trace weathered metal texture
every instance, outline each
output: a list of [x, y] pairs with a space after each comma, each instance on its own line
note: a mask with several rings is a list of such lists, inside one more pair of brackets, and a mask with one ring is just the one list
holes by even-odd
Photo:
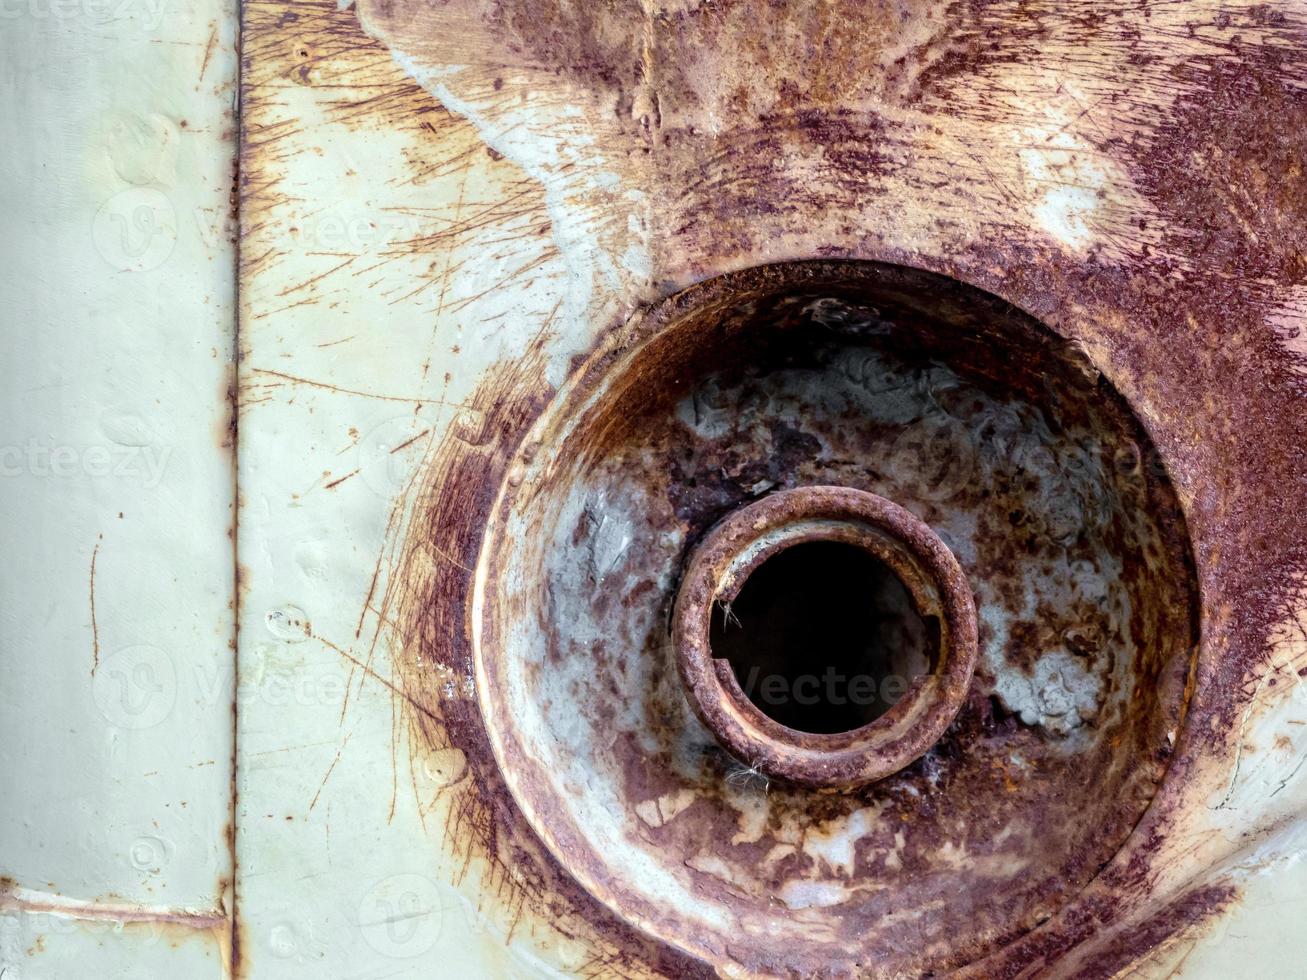
[[[734, 511], [711, 529], [687, 559], [675, 601], [671, 640], [686, 696], [696, 714], [731, 755], [749, 769], [813, 788], [852, 789], [894, 773], [915, 761], [940, 738], [961, 708], [971, 681], [977, 653], [976, 617], [971, 587], [953, 555], [928, 526], [889, 500], [851, 487], [807, 486], [777, 492]], [[728, 660], [720, 658], [712, 648], [712, 620], [727, 615], [749, 576], [781, 551], [807, 542], [845, 542], [882, 560], [905, 587], [917, 615], [935, 625], [926, 658], [931, 670], [917, 677], [893, 706], [870, 724], [846, 732], [814, 733], [797, 731], [775, 721], [751, 702]]]
[[[580, 948], [568, 969], [658, 975], [958, 969], [992, 977], [1040, 971], [1101, 976], [1141, 964], [1237, 899], [1243, 875], [1299, 847], [1289, 830], [1302, 808], [1303, 695], [1304, 421], [1304, 14], [1297, 5], [610, 5], [416, 4], [378, 0], [354, 17], [324, 5], [251, 4], [245, 144], [247, 309], [252, 330], [243, 375], [251, 424], [351, 398], [389, 397], [414, 418], [422, 469], [401, 487], [362, 578], [357, 626], [325, 610], [313, 633], [373, 678], [377, 642], [391, 653], [382, 699], [399, 706], [413, 767], [457, 758], [460, 777], [415, 812], [441, 815], [430, 862], [514, 924], [507, 942]], [[982, 657], [971, 699], [937, 750], [878, 789], [876, 817], [902, 816], [902, 845], [873, 819], [870, 845], [840, 829], [869, 799], [807, 795], [732, 772], [706, 731], [691, 754], [693, 722], [666, 661], [629, 654], [660, 625], [647, 598], [667, 594], [689, 538], [752, 494], [819, 478], [894, 498], [935, 527], [981, 586]], [[359, 248], [313, 260], [275, 255], [271, 228], [297, 223], [311, 175], [280, 82], [287, 77], [347, 146], [387, 138], [386, 159], [416, 176], [377, 188], [376, 208], [442, 216], [436, 229], [391, 236], [374, 266]], [[974, 484], [941, 501], [911, 494], [864, 462], [902, 422], [874, 414], [892, 401], [865, 384], [888, 378], [947, 419], [994, 418], [994, 444], [1029, 449], [976, 464], [1012, 468], [1005, 493], [1039, 508], [951, 529]], [[330, 340], [325, 327], [385, 315], [410, 388], [378, 388], [375, 365], [332, 367], [330, 390], [270, 359], [286, 338]], [[1038, 677], [1055, 644], [1100, 680], [1072, 713], [1007, 680]], [[1088, 592], [1025, 612], [1026, 585], [1075, 552], [1095, 569]], [[714, 278], [769, 262], [817, 257], [888, 264], [821, 272], [816, 281]], [[671, 295], [699, 330], [666, 330], [632, 313]], [[1067, 431], [1094, 445], [1073, 474], [1040, 463]], [[926, 366], [877, 330], [888, 319], [932, 352]], [[621, 695], [665, 692], [652, 726]], [[487, 655], [514, 672], [502, 690], [482, 690]], [[817, 397], [837, 378], [856, 425]], [[1090, 530], [1073, 541], [1058, 477]], [[876, 913], [889, 900], [932, 911], [914, 920]], [[919, 472], [904, 482], [930, 491], [949, 480]], [[876, 361], [851, 360], [870, 326]], [[615, 668], [581, 675], [578, 652]], [[786, 345], [786, 323], [822, 343]], [[412, 863], [418, 819], [397, 852]], [[728, 437], [713, 427], [722, 416], [744, 422]], [[975, 576], [981, 552], [1001, 559]], [[760, 390], [768, 412], [746, 412]]]
[[[472, 626], [475, 684], [495, 760], [516, 802], [568, 871], [615, 910], [722, 971], [840, 976], [871, 966], [890, 974], [953, 970], [1000, 948], [1071, 900], [1122, 844], [1160, 781], [1180, 724], [1194, 641], [1194, 586], [1181, 514], [1148, 439], [1117, 397], [1066, 346], [1002, 303], [936, 276], [863, 262], [766, 266], [694, 286], [610, 337], [524, 438], [525, 454], [510, 464], [479, 561]], [[839, 485], [891, 498], [929, 524], [957, 555], [979, 611], [982, 658], [964, 708], [938, 745], [939, 729], [914, 749], [918, 763], [840, 799], [770, 783], [747, 754], [724, 754], [687, 707], [667, 623], [688, 550], [720, 519], [755, 498], [782, 504], [787, 490], [812, 485]]]
[[0, 974], [7, 980], [92, 976], [183, 976], [208, 980], [224, 977], [231, 949], [234, 875], [232, 775], [234, 766], [233, 431], [235, 296], [234, 188], [237, 10], [228, 0], [131, 1], [118, 3], [5, 3], [0, 15], [0, 206], [5, 228], [0, 267], [0, 512], [4, 519], [0, 589]]

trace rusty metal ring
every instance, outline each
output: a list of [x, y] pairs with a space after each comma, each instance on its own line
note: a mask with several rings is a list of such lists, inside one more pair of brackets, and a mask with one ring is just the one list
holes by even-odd
[[[848, 487], [808, 486], [779, 492], [734, 511], [713, 528], [691, 555], [674, 607], [673, 635], [678, 667], [691, 707], [727, 750], [750, 767], [769, 776], [814, 788], [849, 789], [889, 776], [915, 761], [942, 736], [964, 701], [977, 658], [977, 624], [973, 595], [961, 566], [943, 541], [923, 522], [903, 508], [876, 494]], [[922, 618], [939, 621], [939, 642], [933, 672], [913, 680], [908, 692], [886, 714], [853, 731], [826, 734], [795, 731], [765, 715], [744, 693], [729, 662], [714, 658], [709, 637], [714, 607], [731, 604], [749, 576], [769, 558], [793, 545], [816, 540], [844, 542], [864, 549], [888, 565], [902, 581]]]

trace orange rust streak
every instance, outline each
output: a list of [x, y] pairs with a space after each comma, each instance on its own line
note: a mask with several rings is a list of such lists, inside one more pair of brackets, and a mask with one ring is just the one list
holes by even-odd
[[436, 400], [419, 397], [407, 397], [388, 395], [348, 388], [297, 376], [269, 369], [252, 368], [251, 373], [266, 375], [283, 379], [295, 384], [303, 384], [343, 394], [389, 401], [394, 401], [412, 404], [438, 404]]
[[217, 28], [211, 30], [206, 46], [199, 75], [199, 80], [202, 81], [210, 61], [217, 38]]
[[365, 663], [347, 651], [323, 637], [313, 633], [312, 637], [347, 659], [356, 667], [361, 668], [365, 674], [380, 683], [393, 693], [401, 698], [420, 713], [434, 721], [439, 721], [436, 715], [428, 708], [418, 702], [406, 692], [397, 687], [393, 682], [379, 674]]
[[325, 786], [336, 766], [339, 762], [343, 752], [353, 732], [346, 734], [331, 764], [328, 768], [308, 808], [308, 812], [311, 813], [315, 807]]
[[99, 646], [97, 617], [96, 612], [95, 587], [96, 568], [98, 553], [103, 536], [101, 534], [93, 550], [90, 569], [89, 598], [91, 622], [93, 637], [93, 665], [90, 672], [93, 676], [98, 667], [100, 650]]
[[422, 431], [403, 443], [390, 450], [390, 454], [392, 455], [406, 448], [431, 431], [428, 427]]
[[110, 921], [120, 923], [145, 922], [173, 924], [201, 930], [227, 927], [228, 921], [226, 914], [217, 910], [198, 912], [168, 909], [156, 909], [144, 906], [65, 901], [54, 898], [23, 897], [24, 890], [9, 886], [0, 887], [0, 912], [41, 913], [63, 916], [78, 920]]
[[361, 471], [357, 468], [351, 472], [346, 474], [331, 482], [324, 485], [324, 489], [330, 490], [338, 486], [352, 477], [358, 474]]

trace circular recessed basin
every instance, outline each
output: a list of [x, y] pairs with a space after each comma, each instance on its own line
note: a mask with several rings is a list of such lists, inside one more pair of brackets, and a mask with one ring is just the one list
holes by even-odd
[[[720, 970], [769, 975], [920, 974], [950, 970], [996, 951], [1078, 895], [1127, 839], [1163, 778], [1182, 716], [1196, 638], [1196, 594], [1185, 521], [1145, 428], [1079, 349], [1002, 300], [945, 277], [874, 263], [795, 262], [722, 276], [673, 296], [612, 332], [544, 409], [500, 488], [475, 575], [473, 649], [478, 705], [507, 788], [543, 843], [581, 886], [628, 923]], [[849, 706], [851, 687], [811, 687], [831, 669], [876, 685], [870, 704]], [[748, 679], [752, 669], [782, 694], [778, 705]]]

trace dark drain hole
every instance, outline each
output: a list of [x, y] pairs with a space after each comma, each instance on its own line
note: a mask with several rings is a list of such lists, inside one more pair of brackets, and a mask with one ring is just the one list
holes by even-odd
[[837, 733], [859, 728], [883, 714], [905, 694], [914, 678], [931, 672], [940, 640], [938, 620], [918, 615], [907, 588], [886, 563], [860, 548], [840, 542], [820, 541], [797, 544], [770, 557], [749, 576], [731, 606], [716, 607], [709, 637], [714, 658], [728, 660], [740, 685], [753, 704], [771, 718], [795, 730], [812, 733]]

